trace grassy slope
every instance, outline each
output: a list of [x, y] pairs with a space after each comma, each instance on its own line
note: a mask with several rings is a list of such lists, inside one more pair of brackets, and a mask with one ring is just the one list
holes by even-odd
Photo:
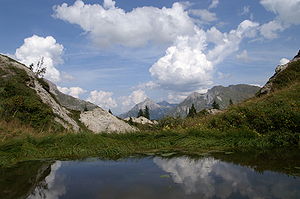
[[275, 79], [272, 80], [272, 88], [273, 92], [264, 96], [251, 99], [239, 105], [229, 108], [229, 110], [224, 113], [208, 119], [207, 123], [210, 128], [216, 128], [220, 130], [225, 130], [231, 128], [247, 128], [261, 135], [274, 135], [274, 138], [284, 136], [283, 140], [287, 141], [291, 144], [299, 144], [300, 126], [300, 60], [295, 62], [290, 63], [288, 68], [277, 75]]
[[215, 129], [221, 131], [221, 132], [236, 129], [245, 129], [254, 133], [261, 137], [268, 137], [272, 143], [280, 145], [299, 145], [300, 119], [300, 60], [290, 64], [288, 68], [277, 75], [273, 82], [272, 93], [263, 96], [250, 99], [245, 102], [230, 107], [222, 114], [206, 116], [204, 112], [199, 113], [196, 118], [188, 118], [183, 120], [167, 119], [163, 121], [163, 126], [172, 128], [183, 129], [189, 129], [192, 127], [198, 129]]
[[[167, 154], [171, 152], [175, 152], [181, 154], [198, 154], [219, 150], [238, 150], [261, 149], [284, 146], [289, 147], [299, 147], [300, 101], [300, 90], [299, 73], [300, 61], [293, 63], [293, 66], [282, 72], [274, 84], [275, 92], [268, 95], [252, 99], [238, 105], [231, 106], [226, 112], [213, 116], [202, 116], [205, 114], [200, 114], [195, 118], [190, 118], [183, 120], [165, 120], [161, 122], [160, 128], [149, 132], [144, 131], [139, 133], [119, 134], [105, 134], [97, 135], [88, 133], [74, 134], [36, 134], [17, 131], [9, 129], [17, 135], [13, 138], [7, 138], [7, 136], [0, 135], [0, 165], [5, 166], [13, 164], [19, 161], [26, 160], [49, 158], [54, 159], [63, 159], [82, 158], [90, 156], [95, 156], [103, 158], [113, 158], [127, 157], [134, 154]], [[8, 129], [9, 123], [2, 131]]]
[[14, 121], [26, 125], [28, 125], [39, 131], [53, 131], [62, 130], [60, 125], [56, 124], [53, 120], [54, 120], [54, 115], [50, 107], [43, 103], [39, 97], [34, 90], [25, 85], [30, 81], [30, 78], [24, 70], [12, 66], [8, 66], [3, 69], [0, 68], [0, 120], [10, 122]]

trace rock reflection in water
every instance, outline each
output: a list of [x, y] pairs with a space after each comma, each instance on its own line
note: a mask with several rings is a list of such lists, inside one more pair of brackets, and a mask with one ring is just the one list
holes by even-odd
[[51, 173], [51, 169], [50, 165], [52, 164], [51, 162], [37, 161], [29, 161], [18, 164], [13, 167], [5, 168], [0, 168], [0, 199], [14, 199], [25, 198], [42, 182], [45, 178], [47, 176]]
[[61, 196], [65, 194], [66, 192], [65, 186], [63, 180], [63, 175], [56, 175], [57, 170], [61, 167], [61, 161], [56, 161], [55, 163], [51, 165], [51, 171], [49, 175], [45, 177], [45, 178], [35, 189], [28, 198], [29, 199], [42, 199], [40, 198], [47, 199], [57, 199]]
[[297, 181], [293, 177], [267, 171], [262, 173], [256, 173], [253, 169], [232, 164], [220, 161], [213, 158], [205, 158], [198, 160], [192, 160], [186, 157], [182, 157], [178, 158], [166, 159], [158, 158], [154, 158], [154, 162], [163, 170], [171, 174], [173, 181], [181, 185], [186, 194], [193, 195], [197, 195], [201, 198], [231, 198], [235, 197], [240, 198], [240, 197], [253, 198], [278, 198], [285, 199], [300, 198], [300, 184], [299, 177]]

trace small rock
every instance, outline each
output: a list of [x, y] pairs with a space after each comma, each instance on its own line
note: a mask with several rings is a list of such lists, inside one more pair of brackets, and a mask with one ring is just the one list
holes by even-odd
[[130, 118], [132, 122], [142, 124], [146, 124], [155, 125], [159, 123], [156, 121], [152, 121], [142, 116], [138, 117], [140, 118], [130, 117], [128, 117], [124, 119], [126, 121], [130, 121]]

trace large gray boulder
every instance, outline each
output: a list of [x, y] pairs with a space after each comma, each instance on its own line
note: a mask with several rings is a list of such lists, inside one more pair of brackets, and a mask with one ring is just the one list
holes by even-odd
[[133, 127], [104, 110], [100, 108], [97, 108], [90, 111], [86, 111], [81, 113], [80, 116], [80, 121], [90, 130], [95, 133], [104, 133], [102, 132], [110, 133], [112, 132], [119, 133], [134, 132], [139, 130]]

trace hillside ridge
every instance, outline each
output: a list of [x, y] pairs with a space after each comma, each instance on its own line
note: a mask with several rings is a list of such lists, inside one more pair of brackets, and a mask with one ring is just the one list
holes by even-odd
[[[11, 121], [16, 119], [22, 123], [32, 125], [33, 127], [44, 131], [46, 126], [49, 129], [59, 126], [72, 131], [77, 132], [86, 128], [95, 133], [108, 132], [123, 132], [136, 131], [137, 129], [117, 118], [101, 108], [89, 102], [84, 101], [62, 93], [57, 89], [56, 85], [49, 81], [38, 77], [26, 66], [4, 55], [0, 55], [0, 111], [0, 119]], [[93, 120], [89, 119], [91, 114], [94, 116]], [[9, 109], [4, 107], [10, 107]]]

